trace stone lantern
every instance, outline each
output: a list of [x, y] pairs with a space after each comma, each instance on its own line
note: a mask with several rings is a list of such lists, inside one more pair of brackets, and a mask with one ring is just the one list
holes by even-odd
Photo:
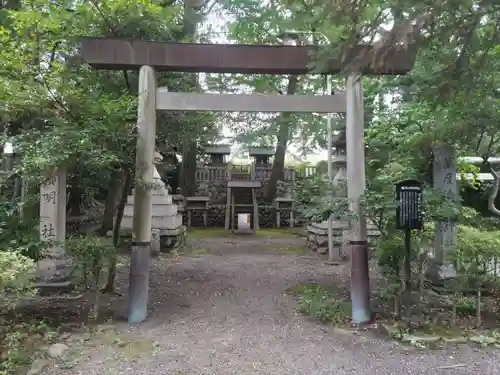
[[254, 159], [255, 164], [258, 166], [267, 166], [271, 165], [270, 159], [274, 154], [274, 148], [270, 147], [250, 147], [249, 150], [249, 156]]
[[225, 159], [226, 156], [230, 154], [231, 150], [229, 145], [212, 145], [214, 146], [209, 146], [205, 147], [205, 152], [210, 158], [209, 165], [225, 165], [228, 163]]
[[347, 170], [346, 147], [346, 143], [345, 130], [343, 130], [338, 134], [333, 136], [332, 145], [335, 149], [333, 155], [332, 161], [333, 167], [336, 172], [333, 179], [333, 184], [338, 187], [338, 196], [343, 197], [347, 197]]

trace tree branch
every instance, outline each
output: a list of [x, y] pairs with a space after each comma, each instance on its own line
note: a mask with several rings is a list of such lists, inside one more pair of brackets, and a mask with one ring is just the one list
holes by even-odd
[[206, 17], [213, 9], [218, 4], [218, 0], [214, 0], [212, 4], [208, 5], [209, 1], [207, 0], [204, 5], [205, 8], [201, 14], [202, 17]]
[[[116, 28], [110, 20], [110, 17], [105, 14], [99, 6], [98, 1], [96, 0], [91, 0], [92, 4], [101, 16], [103, 20], [106, 24], [109, 30], [115, 37], [119, 37], [119, 34], [116, 30]], [[132, 91], [129, 78], [128, 73], [126, 70], [122, 70], [123, 75], [128, 92]]]

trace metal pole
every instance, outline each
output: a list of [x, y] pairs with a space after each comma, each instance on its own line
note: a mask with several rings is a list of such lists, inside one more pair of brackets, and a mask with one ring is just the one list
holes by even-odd
[[[332, 153], [332, 138], [333, 134], [332, 129], [332, 113], [328, 111], [326, 121], [327, 128], [327, 132], [328, 162], [328, 177], [330, 181], [333, 181], [334, 176], [333, 176]], [[331, 77], [330, 75], [326, 75], [326, 87], [327, 95], [331, 95], [332, 92]]]
[[132, 324], [139, 323], [145, 320], [147, 316], [150, 250], [151, 238], [152, 204], [152, 192], [151, 187], [153, 183], [156, 121], [156, 80], [154, 68], [148, 66], [142, 66], [139, 73], [138, 128], [136, 163], [136, 176], [134, 202], [133, 233], [131, 255], [129, 289], [129, 296], [127, 314], [128, 322]]
[[366, 221], [363, 215], [360, 199], [364, 193], [365, 187], [365, 168], [364, 135], [363, 95], [360, 74], [354, 75], [350, 74], [347, 79], [346, 90], [347, 97], [346, 130], [348, 199], [352, 217], [350, 221], [351, 234], [349, 243], [351, 248], [351, 286], [352, 320], [355, 324], [367, 323], [371, 320], [369, 275], [367, 243]]
[[406, 316], [410, 316], [411, 304], [411, 230], [406, 228], [404, 235], [405, 256], [404, 261], [404, 285], [405, 283], [404, 290], [404, 300], [405, 312]]
[[[328, 151], [327, 155], [328, 163], [328, 178], [331, 185], [333, 185], [333, 178], [332, 151], [332, 116], [331, 112], [328, 112], [326, 120], [327, 130], [327, 143]], [[333, 234], [333, 217], [331, 214], [328, 219], [328, 247], [329, 259], [332, 260], [334, 259]], [[331, 95], [332, 91], [331, 76], [327, 74], [326, 79], [326, 85], [327, 95]], [[327, 40], [326, 36], [323, 35]]]

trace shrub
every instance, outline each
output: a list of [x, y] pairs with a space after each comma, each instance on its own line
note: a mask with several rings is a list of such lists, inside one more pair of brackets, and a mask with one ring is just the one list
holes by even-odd
[[484, 231], [469, 226], [461, 225], [457, 225], [457, 250], [454, 254], [454, 260], [457, 266], [457, 271], [462, 274], [472, 277], [486, 276], [494, 271], [493, 266], [495, 260], [500, 254], [500, 231]]
[[103, 270], [107, 267], [112, 256], [116, 254], [116, 248], [101, 238], [92, 236], [83, 236], [69, 239], [66, 244], [69, 254], [72, 255], [77, 264], [76, 270], [79, 271], [83, 285], [87, 289], [93, 290], [94, 294], [94, 304], [92, 314], [94, 318], [98, 317], [100, 288], [104, 274]]
[[4, 202], [0, 202], [0, 248], [12, 248], [17, 250], [15, 251], [37, 261], [40, 250], [43, 246], [42, 240], [40, 241], [37, 223], [28, 221], [22, 221], [17, 213], [19, 207], [17, 202]]
[[31, 295], [34, 291], [34, 284], [32, 283], [35, 272], [35, 263], [29, 258], [16, 251], [10, 249], [1, 251], [0, 252], [0, 297], [2, 301], [6, 303], [8, 308], [14, 306], [19, 300], [21, 298], [27, 295]]
[[297, 202], [297, 208], [301, 216], [309, 221], [316, 222], [320, 222], [328, 219], [331, 215], [336, 216], [348, 216], [348, 208], [346, 199], [341, 199], [335, 198], [340, 196], [339, 191], [343, 188], [339, 186], [334, 187], [331, 182], [320, 175], [298, 180], [294, 182], [292, 192], [294, 200]]
[[29, 361], [29, 356], [25, 354], [27, 348], [31, 349], [31, 343], [37, 341], [32, 337], [33, 333], [26, 328], [34, 327], [30, 322], [14, 323], [10, 320], [11, 316], [7, 313], [12, 312], [22, 298], [28, 296], [33, 295], [35, 291], [33, 280], [35, 273], [35, 264], [33, 260], [23, 255], [18, 251], [9, 249], [0, 251], [0, 307], [1, 311], [0, 320], [0, 375], [16, 374], [20, 366], [26, 365]]

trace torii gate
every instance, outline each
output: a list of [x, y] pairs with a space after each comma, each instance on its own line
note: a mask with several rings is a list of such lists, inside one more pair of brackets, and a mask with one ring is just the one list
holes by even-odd
[[[128, 323], [138, 323], [144, 321], [147, 315], [151, 225], [151, 192], [147, 187], [153, 180], [153, 165], [156, 125], [156, 110], [229, 111], [258, 112], [346, 112], [346, 124], [348, 197], [352, 214], [351, 225], [351, 284], [352, 318], [354, 323], [365, 323], [371, 320], [366, 225], [359, 203], [365, 188], [363, 98], [360, 74], [390, 75], [405, 74], [411, 70], [415, 59], [415, 52], [397, 48], [385, 55], [384, 61], [373, 64], [374, 51], [371, 45], [359, 45], [352, 49], [348, 55], [354, 57], [359, 70], [347, 77], [346, 91], [327, 96], [283, 95], [206, 94], [194, 93], [174, 93], [156, 85], [155, 70], [200, 73], [287, 74], [311, 74], [311, 64], [315, 62], [313, 53], [317, 47], [313, 46], [205, 44], [156, 42], [107, 38], [82, 38], [83, 59], [94, 68], [113, 70], [126, 70], [139, 69], [138, 134], [136, 164], [136, 178], [145, 182], [137, 185], [135, 192], [133, 239], [131, 257], [128, 312]], [[320, 73], [325, 74], [340, 73], [345, 65], [340, 59], [332, 59]]]

